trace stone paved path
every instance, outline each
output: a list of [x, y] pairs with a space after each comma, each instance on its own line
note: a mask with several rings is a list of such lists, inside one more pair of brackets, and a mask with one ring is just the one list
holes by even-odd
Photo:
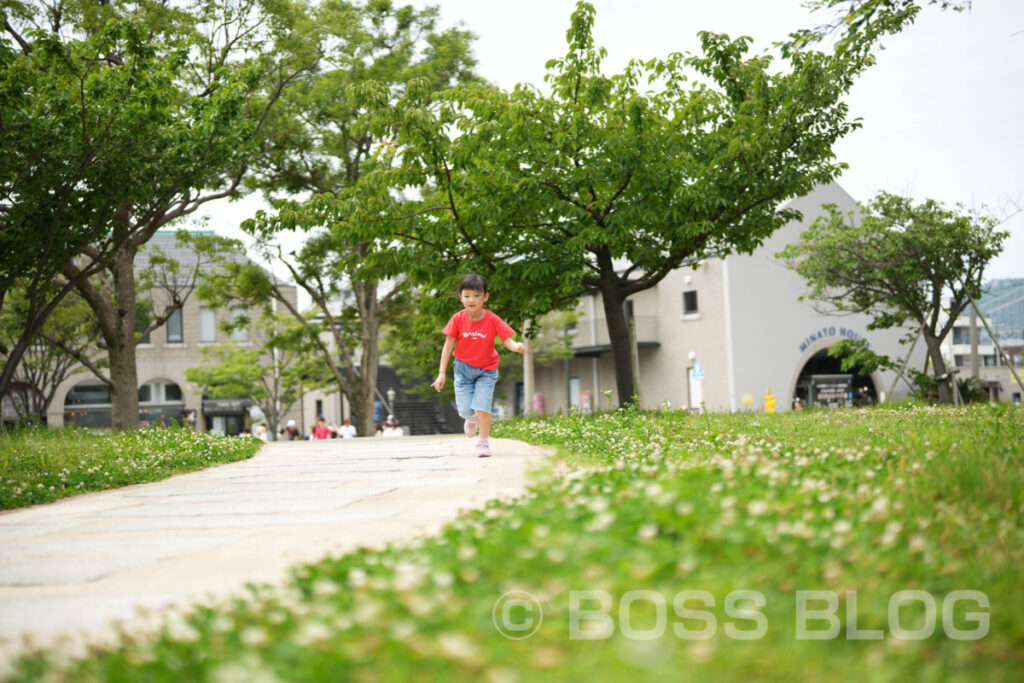
[[84, 495], [54, 503], [0, 513], [0, 657], [10, 656], [35, 644], [48, 644], [62, 637], [101, 639], [113, 636], [112, 622], [138, 619], [139, 609], [154, 610], [242, 594], [247, 583], [280, 582], [291, 566], [366, 546], [376, 546], [435, 532], [464, 509], [481, 506], [491, 498], [517, 495], [525, 490], [528, 468], [544, 458], [538, 450], [517, 441], [492, 440], [493, 458], [475, 458], [472, 440], [454, 436], [270, 443], [250, 460], [174, 477], [164, 481]]

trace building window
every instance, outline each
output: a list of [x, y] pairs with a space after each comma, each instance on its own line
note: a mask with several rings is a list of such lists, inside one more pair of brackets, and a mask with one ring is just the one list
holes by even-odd
[[64, 410], [64, 424], [70, 426], [97, 428], [109, 428], [111, 424], [111, 394], [108, 386], [101, 384], [79, 384], [72, 388], [65, 397]]
[[318, 398], [315, 402], [315, 415], [318, 417], [323, 417], [323, 400]]
[[[238, 342], [249, 342], [249, 332], [247, 326], [242, 327], [233, 328], [232, 335], [232, 340]], [[234, 307], [231, 311], [233, 321], [237, 321], [241, 318], [244, 319], [248, 317], [247, 310], [243, 307]]]
[[199, 312], [199, 342], [206, 343], [211, 343], [216, 342], [216, 311], [207, 307], [200, 307]]
[[969, 332], [969, 328], [967, 327], [958, 326], [953, 328], [953, 344], [970, 344]]
[[697, 314], [699, 311], [697, 293], [695, 290], [683, 292], [683, 311], [684, 315]]
[[961, 368], [966, 367], [967, 363], [967, 356], [959, 354], [955, 354], [954, 357], [954, 363], [955, 367]]
[[186, 422], [186, 414], [182, 391], [179, 385], [169, 380], [153, 380], [142, 385], [139, 389], [139, 398], [140, 402], [139, 413], [140, 422], [142, 426], [181, 424]]
[[183, 336], [183, 331], [182, 312], [180, 308], [173, 312], [166, 322], [167, 334], [167, 343], [181, 343], [184, 341]]
[[104, 384], [80, 384], [73, 387], [66, 396], [65, 401], [65, 406], [80, 405], [110, 405], [111, 401], [111, 393], [109, 387]]
[[180, 386], [174, 383], [168, 383], [164, 385], [164, 400], [167, 402], [178, 402], [183, 400], [183, 394]]

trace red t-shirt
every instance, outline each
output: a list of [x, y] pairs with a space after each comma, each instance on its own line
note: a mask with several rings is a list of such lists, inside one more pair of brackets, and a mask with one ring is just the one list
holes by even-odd
[[316, 439], [326, 439], [330, 438], [331, 433], [329, 428], [326, 426], [320, 426], [315, 429], [314, 435]]
[[494, 344], [495, 336], [505, 341], [515, 333], [497, 314], [485, 309], [485, 316], [480, 320], [472, 321], [465, 310], [454, 314], [444, 329], [444, 334], [457, 340], [454, 352], [455, 357], [472, 366], [482, 370], [490, 370], [497, 369], [499, 365], [499, 355]]

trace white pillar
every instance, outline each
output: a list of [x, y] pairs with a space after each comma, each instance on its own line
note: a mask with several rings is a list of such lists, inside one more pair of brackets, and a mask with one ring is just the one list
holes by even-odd
[[530, 329], [528, 320], [524, 325], [524, 342], [527, 346], [526, 353], [523, 354], [524, 372], [523, 389], [524, 415], [532, 415], [535, 413], [533, 405], [533, 395], [535, 391], [534, 362], [530, 341], [526, 335]]

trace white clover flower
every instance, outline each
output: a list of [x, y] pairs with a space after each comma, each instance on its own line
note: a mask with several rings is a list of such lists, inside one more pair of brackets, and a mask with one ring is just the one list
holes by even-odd
[[548, 549], [545, 553], [549, 561], [555, 564], [560, 564], [565, 561], [567, 554], [563, 548], [559, 547], [553, 547]]
[[335, 581], [321, 577], [312, 584], [312, 592], [315, 597], [320, 598], [328, 597], [336, 594], [339, 590], [339, 586]]
[[658, 525], [653, 523], [649, 523], [640, 526], [638, 530], [638, 537], [642, 540], [650, 540], [654, 538], [658, 535]]
[[927, 546], [925, 538], [921, 535], [915, 534], [910, 540], [908, 546], [911, 553], [920, 553], [925, 551]]
[[442, 653], [450, 658], [463, 660], [472, 658], [476, 656], [478, 652], [478, 648], [476, 644], [463, 633], [443, 633], [438, 636], [438, 642]]
[[184, 616], [180, 612], [174, 611], [169, 614], [165, 622], [164, 627], [167, 634], [172, 640], [183, 642], [196, 642], [199, 638], [199, 633], [194, 626], [187, 622]]
[[611, 512], [602, 512], [596, 516], [585, 525], [585, 531], [601, 531], [610, 527], [615, 520], [615, 515]]
[[406, 620], [399, 620], [394, 623], [391, 628], [391, 635], [393, 639], [401, 641], [406, 640], [416, 633], [416, 629], [415, 625], [412, 621]]
[[313, 619], [306, 619], [301, 622], [293, 638], [293, 642], [301, 646], [307, 647], [327, 640], [331, 637], [333, 632], [328, 625], [321, 621]]
[[262, 648], [269, 644], [269, 637], [265, 630], [259, 626], [249, 626], [242, 630], [239, 636], [240, 641], [247, 647]]
[[361, 568], [356, 567], [349, 570], [347, 577], [347, 582], [351, 587], [358, 588], [365, 586], [367, 581], [367, 572]]
[[694, 504], [690, 501], [681, 501], [676, 505], [675, 510], [676, 514], [682, 516], [686, 516], [692, 514], [694, 511]]
[[753, 516], [759, 516], [768, 512], [770, 506], [764, 501], [757, 500], [748, 503], [747, 508], [748, 513]]
[[883, 496], [873, 501], [867, 514], [868, 521], [881, 521], [889, 517], [889, 502], [887, 498]]

